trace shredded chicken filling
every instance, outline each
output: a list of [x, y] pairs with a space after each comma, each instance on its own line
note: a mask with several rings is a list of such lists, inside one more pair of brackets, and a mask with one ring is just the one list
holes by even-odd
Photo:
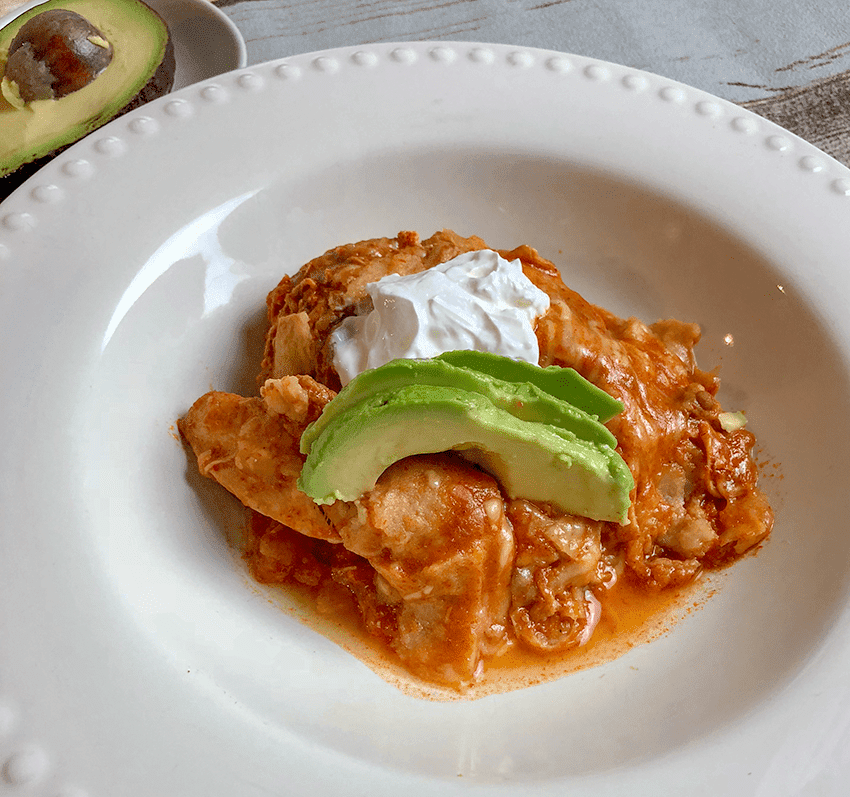
[[216, 480], [252, 511], [245, 557], [254, 579], [266, 584], [298, 583], [316, 589], [318, 611], [333, 613], [355, 609], [364, 628], [392, 649], [409, 672], [425, 680], [462, 689], [480, 677], [487, 660], [518, 644], [548, 654], [587, 644], [605, 608], [606, 593], [626, 573], [650, 590], [684, 585], [705, 569], [726, 565], [758, 546], [772, 530], [773, 514], [757, 483], [753, 434], [741, 428], [727, 433], [719, 422], [718, 377], [697, 367], [693, 350], [701, 335], [697, 326], [669, 319], [648, 325], [634, 318], [624, 320], [588, 302], [564, 284], [556, 268], [526, 245], [501, 255], [521, 259], [526, 276], [551, 297], [551, 307], [536, 323], [541, 365], [569, 366], [622, 402], [626, 409], [608, 424], [636, 481], [627, 523], [622, 525], [565, 515], [544, 504], [505, 498], [496, 479], [452, 453], [409, 457], [390, 467], [362, 499], [319, 507], [295, 485], [305, 457], [298, 451], [301, 433], [339, 389], [328, 337], [345, 316], [368, 310], [365, 285], [391, 273], [412, 274], [486, 244], [442, 230], [423, 242], [413, 232], [336, 247], [281, 281], [267, 299], [269, 324], [258, 398], [215, 392], [200, 397], [178, 425], [194, 452], [201, 473]]

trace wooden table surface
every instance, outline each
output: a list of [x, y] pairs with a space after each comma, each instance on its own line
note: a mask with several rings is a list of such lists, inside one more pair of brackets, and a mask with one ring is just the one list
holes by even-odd
[[370, 2], [343, 0], [219, 0], [218, 4], [233, 19], [246, 39], [250, 64], [331, 47], [393, 41], [444, 40], [502, 43], [558, 50], [598, 58], [653, 72], [685, 83], [741, 104], [796, 133], [850, 166], [850, 12], [845, 0], [746, 0], [734, 4], [728, 0], [374, 0]]
[[[332, 47], [394, 41], [443, 40], [502, 43], [551, 49], [594, 57], [661, 74], [736, 102], [795, 132], [845, 164], [850, 166], [850, 13], [845, 0], [747, 0], [735, 3], [724, 0], [218, 0], [217, 4], [236, 23], [246, 40], [249, 64]], [[0, 0], [0, 14], [20, 5], [21, 0]]]

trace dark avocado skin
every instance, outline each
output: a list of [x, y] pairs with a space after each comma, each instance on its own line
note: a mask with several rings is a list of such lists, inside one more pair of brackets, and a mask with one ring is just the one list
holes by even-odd
[[[169, 34], [164, 55], [156, 72], [138, 93], [108, 121], [112, 121], [129, 112], [169, 92], [173, 85], [176, 68], [173, 42]], [[51, 160], [82, 138], [54, 150], [42, 157], [24, 164], [14, 171], [0, 178], [0, 203]], [[151, 8], [151, 13], [155, 13]]]

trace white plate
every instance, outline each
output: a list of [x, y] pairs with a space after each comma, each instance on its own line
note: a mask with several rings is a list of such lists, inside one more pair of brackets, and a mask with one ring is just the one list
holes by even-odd
[[[842, 794], [850, 774], [850, 537], [847, 518], [850, 423], [850, 172], [799, 139], [726, 102], [650, 74], [574, 56], [500, 46], [428, 43], [340, 50], [265, 64], [187, 88], [112, 123], [58, 157], [0, 206], [3, 473], [0, 482], [0, 598], [3, 646], [0, 655], [0, 782], [8, 793], [51, 795], [74, 785], [92, 797], [356, 794], [503, 794]], [[503, 248], [529, 241], [562, 267], [568, 284], [619, 313], [698, 320], [705, 328], [700, 361], [723, 367], [725, 404], [748, 410], [777, 514], [775, 533], [760, 554], [733, 567], [716, 597], [663, 638], [605, 666], [530, 689], [471, 702], [433, 703], [405, 696], [251, 586], [228, 540], [242, 516], [211, 482], [201, 480], [174, 435], [174, 420], [209, 387], [251, 391], [262, 330], [264, 296], [282, 274], [338, 243], [415, 228], [425, 235], [445, 225]]]
[[[167, 24], [174, 44], [176, 65], [174, 86], [176, 90], [228, 71], [243, 67], [247, 64], [247, 52], [245, 42], [238, 28], [226, 14], [206, 0], [146, 0], [147, 4], [161, 15]], [[0, 18], [0, 29], [25, 11], [44, 2], [46, 0], [31, 0]]]

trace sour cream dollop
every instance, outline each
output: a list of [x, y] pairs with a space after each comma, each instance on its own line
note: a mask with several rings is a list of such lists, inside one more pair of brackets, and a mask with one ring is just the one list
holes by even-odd
[[537, 364], [539, 357], [539, 346], [533, 327], [534, 321], [549, 308], [549, 297], [524, 276], [520, 259], [508, 261], [492, 250], [478, 250], [461, 255], [445, 263], [412, 275], [389, 275], [365, 286], [374, 308], [366, 314], [349, 317], [330, 335], [334, 353], [333, 361], [343, 386], [362, 371], [380, 366], [394, 359], [428, 359], [448, 351], [471, 350], [488, 352]]

